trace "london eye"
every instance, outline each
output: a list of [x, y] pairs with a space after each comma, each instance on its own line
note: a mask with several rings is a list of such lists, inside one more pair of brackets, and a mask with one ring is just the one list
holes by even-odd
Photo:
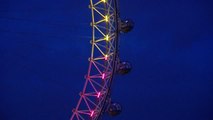
[[111, 101], [111, 87], [116, 74], [124, 75], [130, 72], [132, 68], [131, 64], [128, 62], [120, 60], [119, 51], [119, 35], [130, 31], [134, 28], [134, 23], [129, 19], [124, 20], [120, 18], [120, 13], [118, 5], [118, 0], [90, 0], [89, 8], [91, 9], [91, 17], [92, 37], [90, 42], [91, 44], [91, 56], [88, 58], [89, 62], [88, 72], [85, 76], [85, 83], [82, 91], [79, 93], [80, 97], [75, 108], [72, 111], [73, 113], [70, 120], [100, 120], [103, 114], [107, 113], [111, 116], [116, 116], [121, 113], [122, 109], [121, 104]]

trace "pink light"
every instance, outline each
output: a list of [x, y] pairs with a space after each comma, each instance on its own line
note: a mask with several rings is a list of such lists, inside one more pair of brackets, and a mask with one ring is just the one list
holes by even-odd
[[90, 117], [92, 117], [94, 115], [94, 111], [91, 111]]
[[102, 79], [105, 79], [106, 74], [104, 72], [102, 75]]
[[97, 98], [100, 98], [101, 93], [99, 92], [98, 91]]
[[105, 55], [104, 58], [104, 60], [108, 60], [108, 55]]

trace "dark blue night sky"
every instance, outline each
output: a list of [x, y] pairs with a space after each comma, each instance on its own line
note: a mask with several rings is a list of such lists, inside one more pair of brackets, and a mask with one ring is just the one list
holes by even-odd
[[[121, 36], [121, 59], [131, 61], [134, 67], [132, 71], [129, 75], [123, 76], [116, 76], [113, 86], [112, 96], [114, 100], [122, 104], [123, 108], [122, 114], [115, 118], [111, 118], [106, 115], [104, 120], [213, 120], [213, 31], [213, 0], [120, 0], [120, 9], [122, 18], [132, 18], [135, 22], [135, 27], [132, 32]], [[84, 83], [84, 76], [87, 72], [90, 47], [91, 31], [89, 24], [91, 19], [90, 12], [88, 8], [89, 0], [0, 0], [0, 120], [68, 120], [71, 114], [71, 110], [75, 107]]]

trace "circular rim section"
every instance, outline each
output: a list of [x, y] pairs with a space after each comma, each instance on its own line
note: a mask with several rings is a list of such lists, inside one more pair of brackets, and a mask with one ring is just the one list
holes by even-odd
[[92, 23], [91, 21], [92, 33], [92, 39], [90, 42], [92, 46], [91, 51], [91, 55], [89, 59], [89, 66], [87, 75], [85, 77], [85, 82], [83, 90], [80, 93], [80, 98], [77, 105], [75, 109], [73, 109], [73, 113], [70, 120], [98, 120], [105, 111], [106, 106], [107, 106], [106, 102], [110, 97], [110, 91], [113, 78], [116, 71], [118, 55], [117, 56], [118, 50], [118, 19], [117, 4], [117, 0], [90, 0], [89, 8], [91, 9]]

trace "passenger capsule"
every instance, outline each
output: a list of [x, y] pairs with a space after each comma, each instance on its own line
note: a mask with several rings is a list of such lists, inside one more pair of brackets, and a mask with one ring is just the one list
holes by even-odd
[[118, 67], [117, 73], [123, 75], [127, 74], [131, 71], [132, 67], [130, 63], [128, 62], [120, 62], [120, 63]]
[[120, 104], [116, 103], [111, 103], [108, 110], [108, 114], [111, 116], [115, 116], [119, 115], [122, 111], [122, 108]]
[[128, 19], [124, 20], [121, 20], [120, 28], [120, 32], [123, 33], [127, 33], [131, 31], [134, 27], [134, 22], [132, 20]]

